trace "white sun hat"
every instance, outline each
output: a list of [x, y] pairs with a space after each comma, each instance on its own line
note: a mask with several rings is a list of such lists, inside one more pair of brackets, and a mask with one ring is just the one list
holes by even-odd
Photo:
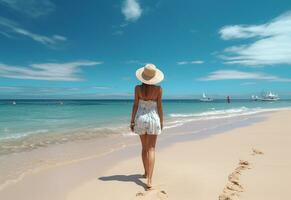
[[136, 77], [142, 82], [149, 85], [154, 85], [160, 82], [164, 79], [164, 75], [163, 72], [158, 69], [157, 68], [154, 64], [147, 64], [137, 70], [136, 73]]

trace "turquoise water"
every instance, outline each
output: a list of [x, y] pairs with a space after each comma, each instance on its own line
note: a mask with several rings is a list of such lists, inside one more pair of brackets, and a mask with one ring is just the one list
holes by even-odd
[[[63, 142], [69, 140], [88, 139], [95, 137], [111, 134], [129, 134], [128, 126], [133, 102], [130, 100], [16, 100], [14, 105], [12, 100], [0, 100], [0, 145], [4, 143], [7, 147], [4, 152], [8, 152], [11, 143], [14, 150], [16, 145], [23, 147], [29, 146]], [[197, 120], [207, 120], [217, 118], [234, 117], [234, 116], [254, 114], [272, 109], [291, 107], [291, 100], [282, 100], [275, 102], [267, 102], [244, 100], [233, 100], [229, 105], [223, 100], [217, 100], [213, 102], [202, 102], [195, 100], [165, 100], [163, 103], [165, 118], [165, 127], [168, 128], [173, 126], [177, 126], [186, 121]]]

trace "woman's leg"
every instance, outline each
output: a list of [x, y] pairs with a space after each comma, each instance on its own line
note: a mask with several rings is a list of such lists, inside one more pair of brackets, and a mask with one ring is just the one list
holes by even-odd
[[148, 157], [147, 142], [147, 134], [143, 134], [145, 135], [140, 135], [140, 138], [142, 146], [142, 158], [144, 169], [144, 175], [142, 175], [146, 178], [148, 175]]
[[147, 142], [148, 158], [148, 180], [147, 184], [150, 189], [152, 186], [152, 178], [153, 172], [155, 161], [155, 148], [157, 137], [157, 135], [148, 135], [147, 138]]

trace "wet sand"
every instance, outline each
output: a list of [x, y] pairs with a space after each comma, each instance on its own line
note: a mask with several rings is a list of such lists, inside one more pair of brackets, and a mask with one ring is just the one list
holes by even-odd
[[142, 171], [139, 158], [134, 158], [125, 161], [110, 169], [101, 177], [96, 178], [83, 184], [71, 191], [67, 198], [68, 200], [89, 199], [134, 199], [217, 199], [223, 200], [232, 199], [266, 200], [283, 199], [290, 199], [291, 191], [288, 189], [291, 184], [291, 173], [289, 169], [291, 168], [291, 161], [290, 157], [291, 149], [291, 125], [289, 121], [291, 115], [291, 111], [282, 111], [270, 115], [267, 120], [257, 123], [253, 125], [232, 130], [224, 133], [200, 140], [180, 143], [164, 149], [157, 154], [156, 170], [154, 175], [155, 189], [148, 191], [144, 190], [144, 181], [139, 175]]
[[[58, 165], [46, 166], [38, 170], [32, 171], [18, 180], [8, 185], [0, 190], [0, 199], [27, 199], [31, 200], [60, 199], [76, 200], [105, 199], [186, 199], [250, 199], [263, 200], [273, 199], [288, 199], [291, 193], [288, 189], [291, 184], [290, 160], [291, 146], [290, 124], [291, 111], [286, 110], [265, 114], [266, 119], [254, 120], [246, 124], [237, 121], [226, 125], [227, 120], [220, 121], [221, 125], [211, 130], [205, 130], [209, 134], [190, 134], [195, 132], [197, 127], [192, 123], [188, 123], [183, 127], [170, 129], [176, 133], [175, 137], [165, 136], [159, 138], [157, 150], [154, 177], [154, 189], [150, 191], [145, 190], [145, 180], [140, 176], [143, 171], [140, 156], [140, 148], [137, 137], [128, 139], [132, 142], [125, 148], [112, 152], [108, 152], [104, 155], [88, 155], [84, 157], [60, 163]], [[85, 141], [83, 148], [86, 144], [92, 150], [93, 142], [89, 143]], [[74, 147], [80, 149], [80, 143]]]

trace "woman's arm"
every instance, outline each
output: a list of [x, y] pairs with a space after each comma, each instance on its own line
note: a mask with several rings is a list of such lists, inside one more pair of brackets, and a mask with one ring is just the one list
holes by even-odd
[[138, 106], [138, 102], [139, 98], [138, 93], [138, 87], [140, 86], [136, 86], [135, 89], [134, 102], [132, 110], [131, 122], [130, 125], [131, 131], [133, 131], [135, 123], [135, 117], [137, 112]]
[[158, 113], [160, 120], [161, 125], [161, 129], [163, 129], [163, 115], [162, 100], [162, 89], [160, 86], [159, 91], [159, 92], [157, 100], [157, 107]]

